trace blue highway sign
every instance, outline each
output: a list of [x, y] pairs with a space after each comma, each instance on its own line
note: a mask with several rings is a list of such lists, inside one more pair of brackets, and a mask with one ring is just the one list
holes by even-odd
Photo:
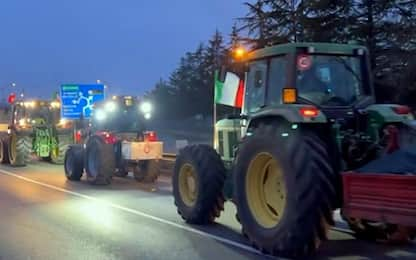
[[93, 104], [98, 101], [104, 100], [104, 84], [66, 84], [61, 86], [61, 114], [62, 118], [67, 119], [78, 119], [82, 116], [85, 118], [89, 118], [93, 107]]

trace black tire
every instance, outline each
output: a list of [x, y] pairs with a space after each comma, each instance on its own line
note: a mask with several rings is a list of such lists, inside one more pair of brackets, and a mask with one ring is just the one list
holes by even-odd
[[8, 149], [8, 138], [1, 138], [0, 141], [0, 163], [4, 164], [8, 164], [10, 163]]
[[58, 135], [56, 138], [57, 146], [53, 152], [51, 148], [50, 158], [50, 161], [54, 164], [64, 164], [65, 160], [65, 155], [69, 145], [73, 144], [73, 139], [72, 135]]
[[29, 163], [31, 159], [30, 158], [32, 150], [32, 142], [30, 137], [28, 136], [21, 135], [17, 135], [14, 133], [12, 133], [9, 138], [8, 143], [8, 154], [10, 162], [10, 165], [16, 167], [21, 166], [25, 166]]
[[[330, 225], [333, 225], [332, 210], [337, 204], [336, 188], [339, 180], [330, 163], [326, 145], [313, 132], [300, 129], [292, 130], [276, 123], [262, 124], [254, 130], [251, 136], [246, 136], [240, 145], [235, 164], [234, 179], [234, 198], [237, 208], [237, 213], [242, 225], [243, 232], [254, 246], [263, 252], [277, 256], [294, 257], [302, 257], [314, 253], [322, 241], [327, 239], [327, 233]], [[247, 181], [248, 176], [261, 176], [257, 169], [263, 169], [265, 178], [257, 182], [264, 187], [269, 174], [269, 166], [262, 168], [254, 168], [252, 162], [264, 155], [271, 161], [278, 171], [280, 178], [278, 183], [279, 187], [284, 187], [282, 192], [275, 190], [283, 204], [279, 204], [277, 208], [281, 207], [280, 212], [268, 204], [253, 211], [253, 196], [266, 198], [266, 194], [253, 190]], [[266, 224], [261, 219], [268, 212], [273, 212], [276, 218]]]
[[[173, 182], [173, 188], [174, 202], [177, 207], [178, 212], [185, 221], [192, 224], [208, 224], [214, 221], [224, 209], [224, 200], [223, 188], [226, 176], [226, 170], [220, 157], [212, 147], [205, 145], [191, 145], [182, 149], [177, 157], [174, 169]], [[195, 177], [195, 196], [194, 200], [190, 202], [185, 198], [183, 188], [181, 188], [185, 166], [193, 170]]]
[[146, 183], [152, 183], [156, 181], [160, 173], [160, 169], [158, 164], [159, 163], [153, 160], [147, 160], [145, 161], [140, 161], [133, 171], [134, 177], [136, 181]]
[[89, 139], [86, 146], [85, 167], [88, 183], [95, 185], [107, 185], [111, 183], [112, 176], [115, 171], [115, 156], [113, 146], [112, 144], [106, 144], [100, 137], [94, 136]]
[[68, 149], [65, 154], [64, 164], [65, 174], [67, 179], [71, 181], [80, 181], [81, 178], [83, 174], [84, 168], [84, 152], [82, 147], [80, 146], [73, 146]]

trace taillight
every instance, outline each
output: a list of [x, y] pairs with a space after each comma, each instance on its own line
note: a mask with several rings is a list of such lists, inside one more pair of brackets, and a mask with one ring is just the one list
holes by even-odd
[[317, 108], [313, 107], [304, 107], [299, 110], [300, 114], [304, 117], [315, 117], [319, 115], [319, 110]]
[[75, 135], [75, 139], [76, 143], [81, 143], [82, 141], [82, 133], [80, 130], [76, 132]]
[[411, 113], [411, 111], [410, 107], [406, 106], [394, 106], [396, 107], [392, 107], [392, 110], [397, 114], [401, 115], [405, 115]]
[[158, 141], [156, 132], [152, 131], [148, 131], [144, 133], [144, 141], [150, 142], [154, 142]]
[[115, 144], [117, 141], [117, 137], [114, 135], [110, 133], [105, 133], [104, 136], [104, 140], [106, 144]]

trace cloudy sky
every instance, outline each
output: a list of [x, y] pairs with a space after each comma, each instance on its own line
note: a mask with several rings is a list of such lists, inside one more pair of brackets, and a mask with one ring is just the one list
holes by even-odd
[[235, 18], [243, 16], [246, 12], [241, 0], [91, 0], [2, 0], [0, 4], [0, 95], [10, 92], [10, 82], [16, 82], [18, 91], [24, 88], [27, 94], [33, 97], [38, 96], [49, 97], [53, 91], [57, 91], [61, 83], [93, 83], [98, 79], [109, 85], [112, 93], [138, 95], [151, 88], [160, 77], [167, 77], [176, 66], [180, 58], [186, 51], [193, 50], [199, 42], [208, 40], [216, 28], [228, 34]]

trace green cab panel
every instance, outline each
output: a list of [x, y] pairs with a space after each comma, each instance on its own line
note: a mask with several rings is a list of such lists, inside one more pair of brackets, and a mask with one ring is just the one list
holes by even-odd
[[400, 123], [415, 119], [411, 113], [405, 114], [398, 114], [394, 112], [394, 108], [396, 108], [400, 107], [400, 105], [392, 104], [373, 104], [375, 105], [371, 105], [365, 110], [367, 110], [370, 116], [370, 123], [383, 125], [387, 123]]
[[231, 162], [234, 158], [234, 152], [238, 144], [241, 139], [242, 128], [241, 123], [241, 119], [224, 119], [217, 122], [215, 128], [214, 147], [224, 162]]

